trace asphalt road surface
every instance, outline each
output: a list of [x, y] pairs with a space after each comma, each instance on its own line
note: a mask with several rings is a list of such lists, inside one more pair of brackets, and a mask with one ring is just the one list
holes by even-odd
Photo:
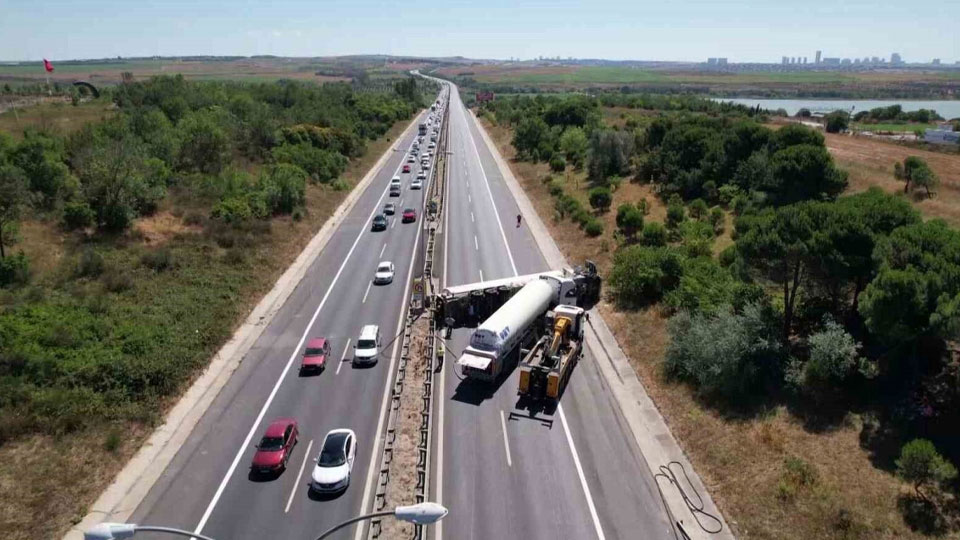
[[[448, 507], [449, 515], [429, 532], [434, 539], [466, 540], [475, 539], [624, 539], [674, 538], [656, 485], [603, 382], [593, 358], [588, 353], [575, 368], [557, 411], [518, 410], [516, 369], [500, 386], [461, 380], [455, 368], [455, 358], [467, 345], [471, 329], [460, 329], [448, 341], [442, 384], [437, 386], [437, 423], [441, 428], [434, 438], [432, 498]], [[449, 135], [450, 167], [444, 285], [449, 286], [549, 270], [526, 226], [517, 226], [518, 208], [473, 120], [454, 91], [450, 103]]]
[[[331, 526], [359, 514], [371, 467], [378, 428], [385, 422], [383, 407], [396, 351], [390, 342], [399, 330], [415, 248], [422, 223], [423, 200], [428, 189], [410, 190], [410, 182], [420, 168], [419, 161], [408, 175], [399, 172], [417, 132], [415, 127], [391, 149], [392, 153], [290, 297], [270, 323], [157, 483], [130, 518], [133, 523], [179, 527], [219, 539], [312, 539]], [[320, 497], [309, 494], [310, 473], [325, 433], [336, 428], [354, 429], [359, 443], [349, 488], [340, 496]], [[273, 479], [250, 475], [249, 466], [258, 440], [272, 419], [292, 416], [300, 422], [300, 436], [286, 470]], [[379, 324], [384, 346], [378, 364], [369, 368], [354, 368], [349, 360], [362, 325]], [[299, 376], [298, 369], [305, 338], [323, 336], [333, 341], [326, 371], [316, 376]], [[396, 203], [398, 209], [385, 231], [371, 232], [371, 220], [387, 201]], [[392, 285], [372, 285], [373, 274], [379, 261], [394, 261], [397, 274]], [[403, 186], [400, 198], [388, 195], [388, 184], [395, 173], [401, 175]], [[417, 208], [416, 223], [400, 223], [400, 211], [406, 207]], [[348, 527], [335, 538], [352, 538], [356, 530]], [[366, 497], [368, 508], [373, 495], [372, 486]]]

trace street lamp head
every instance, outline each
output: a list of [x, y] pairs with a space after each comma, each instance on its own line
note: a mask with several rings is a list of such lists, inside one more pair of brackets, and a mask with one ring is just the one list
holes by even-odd
[[136, 524], [116, 523], [101, 523], [84, 533], [84, 540], [109, 540], [122, 539], [131, 537], [136, 533]]
[[396, 506], [394, 513], [396, 518], [402, 521], [410, 522], [419, 525], [423, 525], [435, 523], [443, 518], [447, 515], [448, 511], [444, 506], [434, 502], [425, 502], [410, 506]]

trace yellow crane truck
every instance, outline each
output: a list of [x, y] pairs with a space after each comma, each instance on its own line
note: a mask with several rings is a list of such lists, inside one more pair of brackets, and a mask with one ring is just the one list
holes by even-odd
[[521, 361], [518, 394], [534, 401], [558, 401], [563, 391], [574, 366], [582, 355], [584, 328], [586, 313], [583, 308], [569, 305], [558, 305], [552, 310], [547, 312], [544, 317], [544, 325], [547, 330]]

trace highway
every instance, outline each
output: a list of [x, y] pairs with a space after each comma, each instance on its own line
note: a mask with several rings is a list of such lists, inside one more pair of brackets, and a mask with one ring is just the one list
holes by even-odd
[[[517, 410], [517, 370], [498, 387], [461, 380], [455, 368], [455, 358], [467, 345], [471, 329], [460, 329], [448, 340], [442, 385], [437, 385], [437, 423], [441, 428], [435, 436], [431, 498], [450, 508], [446, 520], [432, 527], [432, 538], [458, 540], [505, 538], [540, 539], [606, 539], [673, 538], [672, 529], [651, 474], [632, 438], [626, 435], [623, 419], [606, 389], [592, 357], [588, 353], [576, 368], [556, 412]], [[517, 206], [473, 119], [454, 90], [451, 97], [449, 131], [450, 172], [448, 194], [443, 283], [447, 286], [549, 270], [526, 226], [517, 226]]]
[[[415, 127], [396, 143], [389, 158], [346, 217], [285, 304], [280, 309], [155, 485], [131, 516], [130, 522], [178, 527], [220, 539], [314, 538], [328, 527], [360, 514], [362, 502], [372, 500], [371, 470], [378, 431], [382, 431], [387, 394], [400, 343], [391, 341], [400, 329], [416, 247], [421, 232], [423, 200], [428, 189], [410, 190], [410, 181], [419, 169], [419, 162], [408, 175], [399, 173], [417, 131]], [[355, 430], [359, 444], [350, 486], [343, 495], [319, 497], [308, 494], [310, 474], [324, 435], [331, 429], [346, 427]], [[249, 465], [260, 437], [273, 418], [294, 416], [300, 423], [300, 436], [286, 470], [276, 478], [264, 479], [249, 474]], [[378, 364], [369, 368], [354, 368], [349, 361], [358, 333], [364, 324], [379, 324], [384, 345]], [[305, 339], [323, 336], [333, 341], [327, 370], [316, 376], [299, 376], [298, 369]], [[392, 285], [371, 285], [377, 262], [388, 260], [395, 263], [396, 276]], [[371, 232], [371, 220], [387, 201], [398, 203], [385, 231]], [[403, 188], [400, 198], [388, 196], [388, 183], [395, 174], [402, 176]], [[416, 223], [400, 223], [400, 212], [405, 207], [417, 208]], [[338, 538], [351, 538], [355, 531], [347, 528]]]
[[[131, 516], [130, 522], [184, 528], [218, 539], [311, 539], [332, 525], [355, 516], [372, 505], [374, 472], [371, 464], [380, 460], [376, 442], [384, 429], [386, 400], [398, 353], [389, 340], [399, 331], [421, 233], [424, 190], [409, 190], [409, 181], [417, 170], [403, 176], [402, 197], [388, 197], [388, 182], [399, 170], [417, 130], [413, 128], [395, 144], [389, 157], [298, 285], [214, 401], [166, 470]], [[447, 344], [449, 353], [436, 392], [430, 496], [451, 510], [443, 522], [427, 529], [431, 539], [629, 539], [674, 537], [654, 481], [589, 353], [578, 365], [557, 411], [538, 411], [533, 418], [516, 408], [516, 372], [497, 389], [462, 383], [455, 369], [455, 356], [466, 346], [469, 330], [457, 330]], [[491, 154], [454, 88], [449, 110], [449, 187], [441, 244], [443, 284], [454, 285], [548, 269], [527, 227], [516, 225], [517, 207]], [[323, 436], [331, 429], [344, 427], [355, 430], [360, 443], [349, 489], [340, 496], [318, 497], [308, 493], [309, 476]], [[284, 473], [266, 480], [248, 474], [254, 446], [272, 419], [292, 416], [300, 422], [300, 438]], [[379, 324], [385, 345], [377, 366], [362, 370], [349, 364], [351, 346], [363, 324]], [[327, 370], [316, 376], [300, 377], [297, 369], [305, 340], [320, 335], [333, 341]], [[387, 200], [418, 208], [417, 223], [403, 224], [393, 215], [386, 231], [371, 232], [371, 220]], [[394, 283], [382, 287], [369, 284], [378, 261], [393, 260], [397, 273]], [[334, 539], [361, 538], [362, 528], [345, 528]]]

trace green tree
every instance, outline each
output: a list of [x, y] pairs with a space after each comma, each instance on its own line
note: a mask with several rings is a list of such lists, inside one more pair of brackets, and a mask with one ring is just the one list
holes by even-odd
[[825, 120], [825, 128], [828, 133], [839, 133], [847, 129], [849, 125], [850, 116], [847, 112], [838, 110], [839, 111], [834, 111], [826, 115]]
[[613, 130], [599, 130], [594, 132], [590, 140], [589, 162], [588, 166], [590, 179], [601, 180], [611, 176], [624, 176], [629, 172], [630, 158], [634, 151], [635, 140], [632, 134]]
[[806, 200], [821, 200], [834, 198], [847, 187], [847, 171], [836, 168], [828, 152], [824, 147], [804, 144], [789, 147], [774, 154], [771, 161], [773, 180], [775, 184], [770, 191], [771, 196], [781, 205]]
[[943, 483], [957, 477], [957, 469], [939, 454], [931, 441], [924, 439], [914, 439], [903, 446], [899, 457], [896, 461], [897, 475], [905, 481], [911, 483], [919, 497], [927, 499], [921, 488], [934, 484]]
[[656, 222], [649, 223], [646, 223], [643, 229], [640, 243], [645, 246], [654, 247], [659, 247], [666, 246], [667, 242], [667, 231], [663, 224]]
[[603, 187], [594, 187], [588, 192], [588, 196], [590, 204], [594, 209], [600, 212], [604, 212], [608, 211], [612, 203], [612, 195], [609, 188]]
[[638, 307], [658, 301], [666, 291], [672, 290], [677, 285], [683, 272], [684, 258], [678, 251], [667, 247], [650, 247], [633, 245], [622, 248], [615, 253], [613, 260], [613, 266], [608, 279], [615, 301], [623, 307]]
[[563, 172], [566, 167], [566, 163], [564, 157], [558, 153], [554, 153], [549, 162], [551, 170], [558, 173]]
[[182, 142], [179, 157], [179, 166], [185, 170], [196, 171], [213, 174], [219, 173], [229, 161], [231, 144], [230, 135], [225, 125], [225, 111], [204, 110], [188, 114], [178, 123], [177, 128]]
[[894, 166], [894, 174], [895, 178], [905, 183], [904, 193], [909, 193], [912, 182], [914, 186], [921, 186], [925, 188], [928, 197], [931, 197], [931, 188], [936, 188], [939, 183], [939, 179], [929, 166], [927, 162], [921, 158], [916, 156], [909, 156], [902, 163], [896, 162]]
[[568, 127], [561, 135], [559, 143], [561, 152], [563, 152], [567, 160], [571, 163], [578, 169], [582, 168], [585, 162], [589, 148], [589, 141], [583, 129], [579, 127]]
[[11, 244], [16, 232], [16, 227], [22, 211], [29, 203], [28, 183], [25, 174], [16, 166], [9, 164], [0, 164], [0, 259], [6, 257], [5, 247]]
[[539, 117], [526, 117], [515, 127], [512, 143], [520, 156], [527, 159], [531, 159], [541, 146], [545, 139], [548, 138], [549, 128], [545, 122]]
[[681, 201], [677, 200], [668, 203], [666, 218], [666, 226], [672, 229], [678, 227], [685, 219], [685, 210]]
[[41, 195], [41, 203], [48, 208], [52, 208], [67, 187], [70, 179], [69, 170], [64, 162], [65, 154], [64, 142], [61, 138], [29, 130], [25, 134], [24, 140], [16, 147], [11, 156], [10, 161], [25, 173], [31, 190]]
[[876, 248], [875, 256], [881, 266], [876, 276], [865, 289], [859, 308], [871, 333], [890, 344], [909, 343], [925, 336], [950, 336], [957, 330], [960, 319], [960, 234], [938, 219], [897, 228]]
[[119, 139], [107, 139], [86, 148], [78, 155], [76, 160], [84, 197], [95, 214], [97, 226], [106, 230], [119, 231], [125, 230], [137, 215], [151, 212], [165, 193], [165, 179], [170, 174], [159, 160], [144, 158], [144, 148], [134, 136], [124, 136]]

